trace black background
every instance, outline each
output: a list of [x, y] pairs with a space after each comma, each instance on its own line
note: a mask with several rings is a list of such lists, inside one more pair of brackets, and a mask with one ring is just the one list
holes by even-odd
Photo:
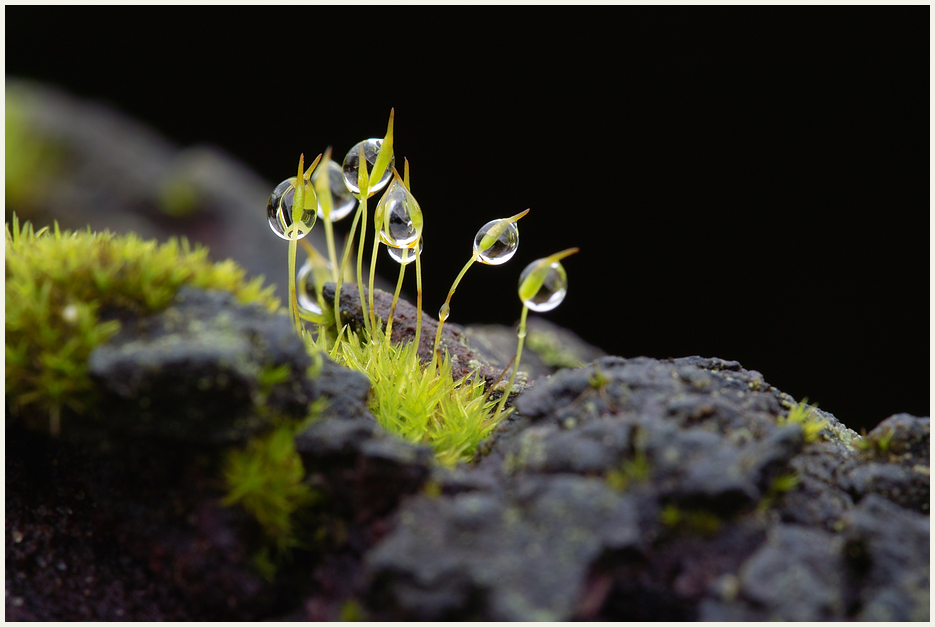
[[[738, 360], [796, 398], [806, 397], [854, 428], [871, 427], [892, 412], [929, 413], [929, 23], [927, 7], [757, 8], [673, 7], [197, 7], [52, 7], [6, 7], [6, 72], [12, 76], [37, 78], [108, 103], [152, 125], [181, 145], [209, 142], [242, 159], [273, 184], [294, 173], [298, 153], [316, 154], [331, 144], [338, 159], [358, 140], [383, 135], [390, 106], [396, 109], [396, 155], [411, 160], [412, 188], [425, 213], [425, 308], [433, 313], [471, 251], [471, 238], [484, 222], [532, 208], [520, 224], [521, 247], [505, 266], [471, 268], [452, 302], [452, 321], [512, 323], [520, 316], [515, 280], [527, 262], [574, 245], [582, 251], [565, 262], [571, 284], [564, 304], [546, 316], [613, 354], [664, 358], [697, 354]], [[385, 265], [379, 269], [391, 281], [396, 273]], [[267, 227], [258, 207], [258, 229]]]

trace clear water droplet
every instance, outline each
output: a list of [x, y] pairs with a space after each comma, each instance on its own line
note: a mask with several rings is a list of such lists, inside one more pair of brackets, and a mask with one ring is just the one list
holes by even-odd
[[[274, 233], [281, 238], [287, 240], [292, 238], [285, 233], [292, 224], [292, 215], [296, 178], [292, 177], [283, 181], [275, 187], [268, 201], [267, 213], [269, 226]], [[309, 210], [303, 210], [302, 221], [310, 230], [317, 219], [316, 212]], [[298, 230], [296, 234], [296, 239], [303, 239], [307, 233]]]
[[[350, 214], [356, 206], [357, 200], [344, 183], [343, 175], [341, 166], [333, 161], [328, 161], [329, 186], [332, 199], [332, 208], [330, 214], [330, 218], [333, 223], [340, 220]], [[318, 167], [312, 176], [312, 182], [316, 181], [323, 170]], [[324, 219], [321, 203], [319, 201], [318, 210], [318, 217]]]
[[319, 314], [323, 312], [317, 301], [317, 288], [321, 286], [326, 282], [332, 280], [331, 270], [333, 266], [326, 260], [322, 259], [317, 263], [308, 257], [297, 273], [296, 294], [300, 308]]
[[[364, 145], [364, 156], [367, 162], [367, 172], [370, 173], [376, 161], [379, 150], [383, 143], [383, 139], [375, 139], [371, 138], [357, 144], [349, 150], [343, 162], [343, 176], [346, 187], [354, 194], [359, 194], [360, 190], [358, 186], [359, 154], [359, 146]], [[371, 193], [381, 190], [386, 186], [392, 175], [391, 167], [395, 164], [395, 155], [390, 158], [389, 164], [378, 182], [370, 181], [369, 185]]]
[[[416, 256], [414, 248], [408, 247], [404, 249], [408, 251], [405, 261], [403, 258], [403, 252], [404, 248], [395, 247], [387, 245], [387, 250], [390, 256], [398, 263], [404, 265], [408, 265], [414, 262], [416, 258]], [[420, 236], [419, 243], [419, 253], [421, 256], [424, 245], [424, 239]]]
[[440, 308], [438, 316], [438, 320], [442, 322], [447, 320], [450, 312], [450, 308], [448, 304], [444, 303]]
[[[562, 264], [556, 261], [551, 264], [543, 282], [537, 293], [523, 303], [533, 311], [542, 312], [549, 311], [557, 307], [563, 300], [567, 292], [567, 276]], [[519, 284], [522, 285], [525, 280], [535, 268], [538, 262], [533, 262], [524, 269], [519, 278]]]
[[519, 244], [518, 229], [515, 222], [509, 222], [498, 238], [490, 245], [483, 249], [479, 249], [485, 236], [496, 226], [506, 220], [494, 220], [484, 225], [477, 233], [474, 240], [474, 252], [478, 254], [478, 259], [482, 262], [489, 265], [500, 265], [510, 260], [516, 252]]
[[417, 202], [398, 181], [394, 180], [387, 191], [381, 199], [376, 211], [383, 211], [384, 218], [380, 234], [381, 241], [388, 246], [399, 248], [407, 247], [414, 242], [420, 235], [413, 222], [411, 213], [422, 210], [412, 204]]

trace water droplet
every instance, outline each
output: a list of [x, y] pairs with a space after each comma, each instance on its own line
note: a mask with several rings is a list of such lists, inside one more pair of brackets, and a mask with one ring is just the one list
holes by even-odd
[[[275, 187], [268, 201], [267, 214], [270, 228], [279, 237], [286, 240], [291, 240], [290, 236], [285, 233], [292, 224], [292, 215], [296, 178], [292, 177], [283, 181]], [[316, 211], [304, 210], [302, 216], [302, 221], [310, 230], [317, 219]], [[296, 239], [303, 239], [307, 233], [298, 230], [296, 234]], [[305, 192], [310, 194], [310, 189]]]
[[438, 316], [438, 320], [442, 322], [447, 320], [450, 312], [450, 308], [448, 304], [444, 303], [440, 308]]
[[[563, 300], [567, 292], [567, 275], [560, 262], [556, 261], [550, 264], [542, 284], [534, 295], [523, 302], [529, 309], [539, 312], [549, 311], [557, 307]], [[520, 275], [519, 284], [522, 285], [525, 280], [536, 268], [540, 261], [536, 261], [527, 266]]]
[[[379, 150], [383, 143], [383, 139], [375, 139], [371, 138], [357, 144], [349, 150], [343, 162], [343, 176], [346, 187], [354, 194], [359, 194], [360, 190], [358, 186], [359, 154], [359, 146], [363, 143], [368, 175], [371, 171], [376, 161]], [[391, 168], [395, 163], [395, 155], [390, 158], [389, 164], [378, 182], [370, 181], [370, 193], [377, 192], [387, 185], [392, 174]]]
[[[404, 265], [408, 265], [414, 262], [416, 258], [416, 256], [414, 248], [408, 247], [404, 249], [408, 251], [405, 261], [402, 256], [404, 248], [395, 247], [387, 245], [387, 250], [390, 256], [398, 263]], [[421, 256], [424, 245], [424, 239], [420, 236], [419, 243], [419, 253]]]
[[307, 258], [297, 274], [296, 294], [299, 305], [302, 309], [321, 315], [322, 311], [317, 301], [317, 288], [321, 286], [326, 282], [332, 280], [332, 264], [323, 258], [317, 262], [311, 258]]
[[[332, 208], [330, 214], [330, 218], [332, 222], [338, 221], [350, 214], [352, 210], [356, 207], [357, 200], [344, 183], [343, 175], [341, 166], [334, 162], [329, 160], [328, 165], [329, 184], [332, 201]], [[320, 173], [324, 170], [317, 168], [312, 176], [313, 183], [320, 177]], [[320, 201], [317, 209], [318, 217], [325, 219]]]
[[420, 231], [415, 223], [417, 215], [421, 216], [421, 210], [416, 200], [398, 179], [393, 181], [386, 193], [382, 197], [375, 211], [383, 213], [383, 221], [380, 233], [380, 238], [382, 242], [391, 247], [402, 248], [414, 243], [420, 235]]
[[[500, 265], [511, 259], [517, 250], [519, 241], [517, 223], [502, 219], [487, 222], [477, 233], [474, 240], [474, 252], [478, 254], [478, 259], [482, 262], [489, 265]], [[479, 250], [485, 237], [489, 234], [493, 235], [492, 231], [496, 226], [503, 229], [498, 238], [484, 248]]]

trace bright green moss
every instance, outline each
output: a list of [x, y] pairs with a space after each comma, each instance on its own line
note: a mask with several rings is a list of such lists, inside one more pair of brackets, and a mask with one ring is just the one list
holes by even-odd
[[295, 448], [294, 441], [296, 432], [306, 422], [286, 421], [264, 437], [253, 438], [244, 449], [234, 449], [229, 452], [225, 463], [224, 474], [227, 491], [223, 504], [229, 506], [238, 505], [255, 518], [279, 553], [298, 545], [295, 529], [295, 515], [303, 507], [314, 503], [318, 496], [304, 481], [305, 473], [301, 459]]
[[229, 291], [241, 302], [259, 302], [274, 312], [279, 302], [272, 295], [273, 287], [262, 288], [262, 278], [244, 281], [245, 272], [230, 260], [215, 264], [208, 259], [208, 249], [174, 238], [163, 244], [143, 240], [134, 235], [118, 236], [111, 233], [72, 232], [43, 228], [37, 233], [28, 221], [21, 226], [15, 214], [11, 224], [6, 223], [5, 274], [6, 331], [5, 337], [7, 401], [14, 420], [58, 434], [64, 409], [84, 414], [91, 406], [93, 389], [88, 373], [87, 360], [92, 348], [110, 339], [120, 329], [116, 317], [123, 314], [144, 315], [167, 307], [181, 285]]
[[371, 409], [380, 424], [389, 432], [407, 441], [427, 444], [435, 450], [437, 462], [449, 467], [471, 458], [479, 442], [488, 436], [496, 424], [491, 413], [497, 402], [488, 400], [481, 377], [457, 381], [453, 380], [450, 360], [445, 357], [437, 367], [425, 367], [419, 362], [414, 342], [402, 346], [384, 342], [382, 329], [376, 325], [374, 342], [359, 338], [353, 333], [333, 345], [329, 353], [338, 363], [366, 374], [371, 382]]
[[818, 437], [821, 432], [827, 425], [827, 421], [821, 418], [814, 409], [803, 400], [803, 401], [791, 409], [788, 415], [784, 417], [780, 416], [777, 420], [778, 425], [796, 424], [800, 426], [802, 430], [804, 439], [806, 443], [814, 442]]

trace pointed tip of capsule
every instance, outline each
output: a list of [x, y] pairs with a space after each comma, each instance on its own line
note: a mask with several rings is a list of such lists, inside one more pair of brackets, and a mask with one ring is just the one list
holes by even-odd
[[297, 176], [300, 180], [303, 176], [304, 169], [304, 153], [301, 152], [298, 164]]
[[505, 219], [512, 223], [517, 221], [529, 213], [530, 209], [528, 207], [527, 209], [518, 214]]
[[558, 261], [567, 257], [580, 251], [580, 249], [576, 247], [572, 248], [569, 248], [549, 256], [548, 259], [552, 262]]
[[323, 155], [320, 153], [313, 161], [306, 171], [303, 178], [307, 181], [309, 180], [312, 173], [321, 160]]

